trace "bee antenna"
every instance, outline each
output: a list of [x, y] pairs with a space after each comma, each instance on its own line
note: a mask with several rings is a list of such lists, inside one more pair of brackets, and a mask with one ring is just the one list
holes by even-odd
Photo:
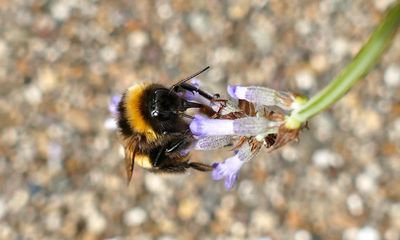
[[208, 66], [203, 69], [183, 79], [179, 81], [170, 87], [170, 92], [172, 92], [175, 88], [176, 87], [197, 76], [208, 70], [211, 67], [209, 66]]

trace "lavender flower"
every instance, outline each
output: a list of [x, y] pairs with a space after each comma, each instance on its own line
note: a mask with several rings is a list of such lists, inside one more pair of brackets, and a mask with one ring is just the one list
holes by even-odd
[[281, 122], [277, 122], [269, 121], [267, 119], [256, 117], [249, 117], [241, 118], [233, 120], [217, 119], [209, 119], [200, 115], [196, 115], [193, 121], [191, 122], [190, 127], [191, 130], [194, 135], [199, 137], [206, 136], [235, 135], [240, 136], [256, 136], [260, 134], [267, 134], [271, 132], [277, 132]]
[[244, 163], [250, 160], [258, 151], [255, 152], [251, 150], [251, 147], [247, 143], [242, 145], [242, 146], [239, 150], [235, 151], [235, 155], [227, 159], [221, 163], [214, 163], [213, 166], [214, 168], [212, 172], [212, 178], [217, 181], [225, 178], [225, 188], [230, 189], [234, 186], [238, 178], [239, 172]]
[[[227, 159], [222, 163], [213, 163], [214, 169], [212, 174], [213, 180], [218, 180], [225, 179], [225, 187], [228, 189], [232, 188], [238, 178], [239, 172], [244, 163], [248, 161], [258, 153], [262, 146], [264, 146], [271, 151], [280, 147], [297, 138], [300, 129], [289, 129], [285, 127], [287, 116], [294, 111], [305, 102], [305, 99], [290, 93], [273, 90], [268, 88], [251, 86], [247, 87], [239, 86], [230, 86], [227, 88], [229, 95], [235, 100], [217, 101], [208, 101], [200, 96], [192, 97], [193, 100], [208, 104], [217, 114], [210, 118], [200, 115], [196, 115], [189, 126], [192, 133], [197, 139], [194, 149], [203, 150], [210, 150], [224, 147], [230, 144], [234, 144], [235, 155]], [[238, 99], [242, 101], [234, 101]]]
[[292, 109], [291, 104], [293, 101], [294, 97], [292, 94], [280, 91], [277, 91], [273, 89], [263, 87], [251, 86], [247, 87], [239, 86], [227, 86], [227, 90], [229, 94], [232, 98], [246, 100], [252, 103], [265, 106], [276, 106], [288, 111]]
[[118, 110], [118, 105], [120, 101], [122, 96], [120, 95], [116, 95], [112, 96], [108, 105], [109, 113], [110, 111], [111, 116], [106, 119], [104, 123], [105, 128], [112, 130], [115, 130], [117, 127], [115, 119], [116, 114], [117, 116]]
[[108, 108], [110, 113], [114, 116], [117, 114], [118, 105], [120, 101], [122, 96], [120, 95], [116, 95], [112, 96], [110, 101], [109, 104]]

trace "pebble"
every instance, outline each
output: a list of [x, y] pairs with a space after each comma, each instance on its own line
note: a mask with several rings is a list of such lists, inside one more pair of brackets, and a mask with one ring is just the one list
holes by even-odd
[[322, 169], [326, 169], [330, 167], [337, 168], [341, 167], [343, 164], [343, 158], [338, 154], [334, 152], [329, 149], [319, 149], [313, 153], [312, 160], [314, 164], [318, 167]]
[[312, 240], [312, 236], [308, 231], [304, 230], [299, 230], [295, 232], [294, 236], [294, 240]]
[[381, 240], [379, 232], [375, 229], [371, 227], [367, 226], [359, 230], [356, 237], [356, 240]]
[[386, 9], [396, 1], [397, 0], [374, 0], [374, 4], [376, 8], [383, 12]]
[[149, 44], [150, 39], [149, 38], [148, 34], [144, 31], [139, 30], [134, 32], [133, 32], [128, 35], [128, 44], [130, 48], [135, 49], [141, 49]]
[[142, 224], [146, 221], [148, 217], [146, 211], [142, 208], [138, 207], [134, 207], [136, 208], [131, 209], [125, 213], [123, 218], [124, 224], [126, 224], [128, 226], [137, 226]]
[[34, 85], [33, 85], [26, 87], [24, 94], [26, 101], [33, 106], [35, 106], [41, 103], [42, 99], [42, 94], [38, 87]]
[[367, 174], [363, 173], [356, 176], [356, 186], [359, 191], [365, 193], [373, 193], [376, 191], [377, 187], [375, 180], [372, 176], [371, 176]]
[[96, 210], [91, 210], [93, 211], [89, 211], [89, 213], [86, 217], [87, 222], [88, 226], [88, 231], [96, 234], [100, 234], [100, 233], [104, 232], [107, 226], [107, 221], [103, 214], [102, 214]]
[[55, 231], [59, 230], [62, 224], [62, 220], [60, 214], [57, 212], [51, 212], [51, 213], [47, 215], [45, 222], [46, 229], [49, 231]]
[[53, 68], [49, 67], [43, 67], [45, 68], [38, 69], [38, 77], [37, 75], [38, 87], [39, 87], [41, 91], [46, 92], [54, 90], [57, 84], [57, 75]]
[[145, 174], [145, 185], [148, 190], [153, 193], [155, 193], [162, 194], [160, 193], [166, 192], [165, 191], [167, 187], [163, 178], [158, 175], [152, 174]]
[[391, 64], [386, 69], [384, 75], [384, 81], [387, 86], [391, 88], [391, 87], [395, 88], [400, 86], [400, 67], [399, 65]]
[[304, 69], [300, 71], [295, 75], [295, 81], [299, 89], [303, 90], [304, 91], [310, 90], [316, 86], [316, 82], [314, 74], [309, 70]]
[[158, 15], [161, 19], [166, 20], [172, 17], [174, 13], [172, 8], [168, 1], [160, 0], [162, 1], [158, 1], [157, 5], [156, 3], [157, 13]]
[[363, 202], [361, 198], [358, 194], [351, 194], [347, 199], [347, 206], [350, 212], [353, 216], [358, 216], [362, 215], [364, 211], [364, 207]]
[[332, 47], [332, 52], [339, 60], [343, 59], [344, 56], [349, 53], [350, 49], [349, 42], [346, 40], [342, 38], [335, 38], [337, 39], [333, 39], [332, 42], [331, 49]]
[[56, 20], [63, 21], [67, 20], [70, 16], [71, 10], [71, 5], [66, 1], [58, 1], [51, 5], [51, 13], [52, 15]]
[[118, 56], [116, 51], [111, 47], [108, 46], [103, 48], [100, 51], [100, 55], [103, 61], [107, 63], [112, 63], [116, 60]]
[[279, 223], [278, 224], [278, 219], [276, 219], [275, 215], [271, 214], [270, 212], [264, 211], [256, 211], [258, 212], [253, 212], [251, 216], [251, 221], [250, 226], [255, 228], [258, 232], [265, 233], [272, 230], [276, 228]]
[[181, 200], [178, 207], [178, 214], [181, 219], [185, 220], [185, 221], [190, 219], [194, 216], [197, 211], [197, 210], [199, 207], [199, 203], [197, 199], [195, 198], [189, 198]]

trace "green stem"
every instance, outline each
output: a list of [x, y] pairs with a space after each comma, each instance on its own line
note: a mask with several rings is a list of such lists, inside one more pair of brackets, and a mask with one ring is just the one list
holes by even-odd
[[313, 116], [334, 104], [339, 99], [359, 80], [368, 73], [371, 68], [377, 63], [384, 51], [390, 44], [400, 23], [400, 1], [397, 1], [392, 8], [390, 8], [382, 21], [370, 37], [367, 43], [362, 48], [354, 58], [351, 63], [346, 66], [332, 82], [300, 108], [292, 112], [288, 119], [286, 126], [287, 127], [292, 129], [297, 128], [303, 123]]

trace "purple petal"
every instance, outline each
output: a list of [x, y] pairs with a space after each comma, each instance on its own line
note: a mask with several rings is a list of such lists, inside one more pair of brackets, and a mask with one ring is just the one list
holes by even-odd
[[236, 85], [237, 86], [228, 86], [228, 88], [227, 90], [229, 94], [232, 98], [239, 99], [246, 99], [245, 97], [246, 95], [247, 87], [244, 87]]
[[189, 127], [193, 135], [202, 137], [205, 136], [213, 136], [232, 135], [234, 134], [233, 129], [233, 120], [211, 119], [206, 118], [200, 115], [195, 115], [195, 117], [192, 121]]
[[225, 188], [229, 190], [230, 189], [233, 187], [236, 182], [238, 178], [238, 171], [237, 173], [229, 175], [225, 178], [225, 183], [224, 181]]
[[235, 92], [237, 87], [238, 86], [234, 86], [228, 85], [227, 90], [228, 94], [233, 98], [237, 99]]
[[290, 104], [292, 100], [289, 94], [287, 93], [264, 87], [248, 86], [249, 87], [237, 86], [228, 86], [228, 93], [234, 98], [239, 99], [243, 99], [248, 101], [254, 103], [267, 106], [277, 106], [281, 108], [286, 110], [290, 110]]
[[112, 115], [116, 115], [117, 114], [118, 106], [118, 105], [121, 100], [121, 95], [116, 95], [112, 96], [110, 101], [109, 104], [109, 110]]
[[212, 176], [213, 180], [220, 180], [224, 178], [225, 178], [225, 186], [231, 186], [226, 188], [231, 188], [237, 179], [238, 173], [244, 163], [245, 162], [240, 159], [240, 157], [239, 153], [227, 159], [222, 163], [216, 164], [212, 172]]
[[222, 172], [220, 168], [218, 168], [219, 163], [218, 165], [218, 163], [214, 163], [213, 166], [214, 168], [212, 172], [212, 179], [217, 181], [220, 180], [224, 177], [224, 172]]
[[245, 144], [237, 151], [235, 151], [235, 155], [227, 159], [221, 163], [215, 163], [211, 166], [213, 166], [212, 176], [213, 180], [220, 180], [225, 178], [225, 186], [227, 189], [231, 189], [237, 181], [239, 174], [239, 172], [244, 163], [248, 161], [258, 153], [258, 151], [252, 151], [249, 144]]
[[200, 86], [201, 80], [197, 78], [194, 78], [190, 80], [190, 83], [197, 88], [201, 87]]

